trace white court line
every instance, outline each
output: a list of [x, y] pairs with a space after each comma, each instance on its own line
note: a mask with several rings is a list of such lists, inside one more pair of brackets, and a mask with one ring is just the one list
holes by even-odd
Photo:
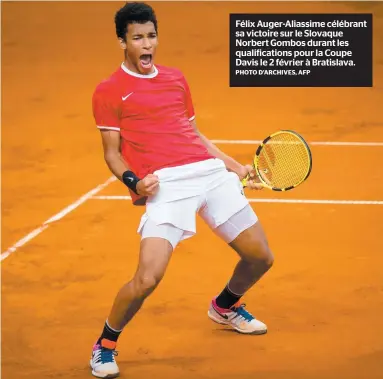
[[[47, 220], [40, 226], [18, 241], [11, 247], [1, 254], [1, 261], [41, 233], [43, 231], [48, 228], [51, 223], [59, 220], [72, 211], [87, 200], [90, 199], [115, 200], [131, 200], [130, 196], [93, 196], [112, 182], [117, 180], [113, 175], [104, 183], [96, 187], [65, 208], [61, 211]], [[318, 204], [340, 204], [363, 205], [383, 205], [383, 201], [346, 200], [298, 200], [290, 199], [249, 199], [249, 202], [254, 203], [295, 203]], [[314, 141], [309, 143], [309, 145], [326, 146], [362, 146], [379, 147], [383, 146], [383, 142], [346, 142], [330, 141], [326, 142]], [[244, 144], [251, 145], [260, 144], [262, 140], [220, 140], [211, 140], [212, 143], [219, 144]]]
[[[296, 203], [311, 204], [332, 204], [337, 205], [343, 204], [348, 205], [346, 204], [353, 205], [383, 205], [383, 201], [354, 200], [329, 200], [291, 199], [262, 199], [264, 198], [257, 199], [253, 198], [249, 198], [249, 203], [291, 203], [298, 204]], [[90, 199], [101, 200], [131, 200], [131, 196], [115, 195], [113, 196], [110, 195], [106, 196], [94, 196]]]
[[[360, 146], [379, 147], [383, 147], [383, 142], [349, 142], [331, 141], [325, 142], [317, 141], [308, 142], [309, 145], [316, 146]], [[217, 144], [232, 144], [253, 145], [259, 145], [263, 140], [211, 140], [212, 143]]]
[[117, 180], [113, 175], [106, 181], [88, 192], [82, 196], [77, 200], [47, 220], [40, 226], [18, 241], [12, 246], [7, 250], [1, 254], [1, 261], [2, 261], [21, 247], [34, 238], [49, 227], [50, 224], [61, 219], [76, 208], [89, 199], [94, 195], [99, 192], [111, 183]]

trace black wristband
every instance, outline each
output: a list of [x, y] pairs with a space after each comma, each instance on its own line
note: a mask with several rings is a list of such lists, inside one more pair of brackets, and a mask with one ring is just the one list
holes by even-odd
[[137, 187], [137, 184], [141, 179], [136, 176], [132, 171], [128, 170], [123, 173], [122, 178], [123, 183], [135, 193], [138, 195], [136, 187]]

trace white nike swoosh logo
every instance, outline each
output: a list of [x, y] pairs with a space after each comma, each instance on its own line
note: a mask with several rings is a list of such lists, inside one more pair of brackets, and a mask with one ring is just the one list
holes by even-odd
[[133, 94], [133, 92], [130, 93], [126, 96], [124, 96], [126, 97], [122, 96], [122, 100], [125, 101], [129, 96]]

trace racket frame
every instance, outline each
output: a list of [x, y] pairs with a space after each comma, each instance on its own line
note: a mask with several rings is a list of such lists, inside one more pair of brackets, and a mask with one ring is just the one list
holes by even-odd
[[[312, 169], [312, 155], [309, 146], [305, 140], [301, 135], [294, 131], [290, 130], [280, 130], [271, 134], [262, 141], [258, 147], [255, 154], [253, 161], [253, 166], [256, 172], [257, 177], [260, 181], [260, 184], [264, 187], [274, 191], [287, 191], [297, 187], [304, 182], [308, 178], [311, 173]], [[303, 143], [309, 162], [309, 166], [306, 174], [304, 178], [297, 183], [291, 186], [284, 188], [272, 187], [263, 179], [258, 167], [259, 157], [263, 148], [270, 139], [275, 136], [281, 134], [287, 134], [285, 133], [293, 135], [299, 139]], [[251, 177], [247, 176], [241, 183], [246, 187], [247, 180]]]

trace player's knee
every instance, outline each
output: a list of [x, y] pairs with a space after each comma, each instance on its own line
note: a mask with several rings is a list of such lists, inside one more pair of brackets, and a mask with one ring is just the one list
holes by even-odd
[[274, 255], [271, 250], [270, 250], [268, 246], [267, 247], [264, 254], [263, 255], [263, 259], [264, 265], [265, 265], [267, 269], [269, 269], [273, 266], [274, 262]]
[[144, 296], [148, 296], [158, 285], [161, 280], [161, 277], [152, 273], [141, 273], [136, 276], [135, 281], [135, 286], [137, 294], [141, 297]]
[[269, 270], [273, 265], [274, 261], [274, 256], [267, 243], [268, 242], [266, 242], [257, 241], [252, 244], [252, 249], [251, 247], [252, 252], [248, 256], [247, 260], [251, 261], [250, 262], [258, 265], [261, 264], [265, 267], [265, 270]]
[[265, 271], [268, 271], [272, 266], [274, 262], [274, 258], [273, 254], [267, 245], [259, 249], [256, 255], [256, 261], [263, 266]]
[[263, 264], [268, 271], [273, 265], [274, 263], [274, 256], [267, 243], [263, 243], [261, 248], [260, 251], [259, 256], [262, 261]]

